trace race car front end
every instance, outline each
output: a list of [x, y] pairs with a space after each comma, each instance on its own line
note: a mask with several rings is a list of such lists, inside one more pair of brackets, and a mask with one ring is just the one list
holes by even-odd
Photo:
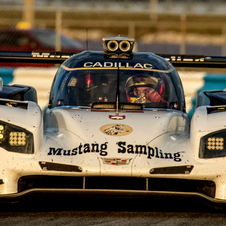
[[[188, 196], [202, 196], [215, 198], [215, 187], [213, 181], [215, 173], [201, 170], [207, 168], [207, 164], [202, 164], [198, 161], [194, 161], [193, 156], [187, 151], [190, 147], [188, 131], [189, 120], [185, 113], [181, 114], [178, 110], [158, 110], [154, 109], [135, 111], [120, 111], [119, 116], [125, 119], [114, 121], [109, 116], [116, 114], [113, 110], [75, 109], [61, 107], [48, 111], [46, 117], [52, 126], [45, 132], [44, 138], [45, 142], [41, 148], [33, 153], [8, 153], [8, 158], [4, 158], [5, 162], [2, 180], [2, 194], [11, 194], [7, 197], [13, 197], [36, 192], [53, 192], [83, 195], [93, 194], [97, 195], [120, 196], [147, 197], [156, 194]], [[139, 123], [134, 123], [139, 114], [143, 121]]]
[[0, 185], [1, 194], [7, 194], [14, 193], [18, 191], [18, 187], [17, 182], [19, 178], [21, 173], [28, 168], [32, 172], [37, 162], [33, 161], [36, 150], [40, 150], [42, 145], [45, 140], [43, 134], [43, 124], [42, 113], [40, 107], [36, 103], [29, 101], [20, 101], [5, 99], [1, 99], [0, 102], [1, 113], [0, 130], [0, 138], [1, 160], [1, 171], [0, 169], [1, 187]]
[[[223, 122], [225, 118], [225, 106], [217, 106], [212, 103], [213, 94], [206, 94], [200, 98], [195, 112], [191, 122], [186, 112], [185, 97], [180, 79], [174, 67], [166, 60], [151, 53], [131, 53], [135, 40], [118, 37], [104, 39], [104, 52], [86, 51], [69, 57], [58, 69], [51, 88], [48, 107], [43, 114], [35, 100], [35, 92], [31, 90], [26, 100], [24, 93], [28, 90], [27, 86], [21, 88], [22, 98], [17, 100], [8, 94], [8, 99], [0, 99], [0, 151], [1, 155], [0, 178], [0, 200], [10, 200], [38, 192], [67, 194], [100, 196], [105, 195], [115, 197], [123, 196], [144, 197], [168, 196], [197, 197], [215, 203], [226, 204], [226, 167], [224, 163], [226, 151], [225, 132]], [[218, 101], [223, 99], [218, 95]]]
[[[225, 188], [226, 184], [226, 175], [225, 158], [226, 154], [225, 141], [225, 137], [226, 131], [224, 122], [226, 118], [225, 111], [225, 105], [219, 105], [219, 101], [217, 105], [210, 103], [205, 103], [205, 106], [200, 100], [197, 104], [197, 108], [193, 116], [191, 124], [190, 140], [191, 150], [192, 154], [198, 163], [193, 171], [195, 175], [203, 175], [204, 179], [213, 181], [215, 185], [215, 193], [214, 198], [217, 199], [225, 200], [226, 196], [226, 192]], [[225, 95], [223, 91], [211, 91], [206, 91], [206, 99], [211, 99], [220, 100], [219, 95]], [[211, 98], [207, 97], [211, 94]], [[199, 94], [203, 96], [203, 93]]]

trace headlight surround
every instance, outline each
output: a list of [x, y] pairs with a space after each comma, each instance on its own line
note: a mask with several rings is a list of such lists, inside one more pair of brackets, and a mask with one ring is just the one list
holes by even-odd
[[217, 131], [204, 136], [200, 139], [200, 143], [199, 158], [214, 158], [225, 157], [226, 155], [226, 130], [219, 130], [221, 131]]
[[1, 147], [8, 151], [13, 152], [29, 154], [33, 154], [34, 153], [34, 149], [33, 134], [25, 129], [2, 121], [0, 121], [0, 147]]

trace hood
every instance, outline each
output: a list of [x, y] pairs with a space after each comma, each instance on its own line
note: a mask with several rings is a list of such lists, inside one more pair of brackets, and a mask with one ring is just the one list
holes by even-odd
[[[165, 155], [163, 150], [171, 136], [187, 133], [188, 118], [184, 117], [184, 114], [179, 111], [169, 110], [147, 110], [134, 112], [122, 111], [118, 114], [122, 117], [122, 120], [115, 120], [111, 117], [115, 115], [115, 111], [94, 111], [90, 109], [81, 109], [57, 108], [50, 111], [45, 121], [49, 123], [46, 126], [48, 138], [52, 143], [46, 144], [46, 150], [49, 156], [62, 161], [62, 157], [69, 157], [70, 161], [77, 162], [80, 166], [83, 164], [91, 165], [94, 172], [94, 161], [96, 161], [97, 168], [101, 165], [102, 174], [109, 172], [109, 165], [122, 165], [124, 175], [127, 173], [131, 174], [131, 166], [137, 155], [147, 160], [164, 157], [168, 158], [168, 155]], [[121, 167], [116, 167], [110, 170], [113, 174], [121, 170]], [[76, 155], [76, 160], [72, 157]]]
[[82, 143], [87, 144], [95, 143], [102, 144], [107, 142], [110, 143], [116, 143], [125, 142], [133, 145], [138, 144], [147, 145], [154, 141], [158, 137], [164, 134], [172, 135], [186, 132], [188, 128], [187, 118], [182, 115], [180, 111], [164, 110], [149, 110], [132, 112], [126, 111], [122, 111], [118, 114], [122, 116], [122, 120], [116, 120], [112, 119], [115, 114], [115, 111], [94, 111], [90, 109], [64, 109], [60, 108], [51, 111], [51, 113], [46, 121], [48, 122], [47, 129], [70, 136], [75, 138], [68, 140], [68, 145], [74, 145]]

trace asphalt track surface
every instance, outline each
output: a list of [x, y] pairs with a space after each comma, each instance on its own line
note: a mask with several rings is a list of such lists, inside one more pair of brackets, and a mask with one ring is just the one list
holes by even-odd
[[167, 200], [163, 199], [153, 200], [110, 199], [66, 199], [60, 199], [60, 196], [50, 200], [45, 198], [43, 199], [33, 200], [31, 196], [29, 200], [18, 203], [8, 204], [0, 203], [0, 225], [17, 225], [26, 226], [40, 225], [45, 226], [68, 225], [96, 225], [100, 226], [111, 225], [121, 225], [125, 226], [130, 225], [155, 225], [160, 226], [170, 225], [174, 226], [197, 225], [226, 225], [226, 209], [215, 209], [205, 204], [193, 200], [190, 202], [187, 200]]

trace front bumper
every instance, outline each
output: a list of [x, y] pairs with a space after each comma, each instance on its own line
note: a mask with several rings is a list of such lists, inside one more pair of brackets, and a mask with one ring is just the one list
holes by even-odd
[[18, 193], [4, 194], [0, 195], [0, 202], [16, 202], [24, 199], [38, 197], [42, 196], [47, 197], [56, 196], [58, 199], [59, 195], [78, 198], [84, 197], [97, 198], [115, 198], [148, 199], [146, 198], [154, 199], [158, 198], [171, 199], [192, 199], [199, 200], [203, 202], [211, 203], [214, 205], [226, 205], [226, 200], [216, 199], [215, 196], [215, 183], [211, 181], [180, 179], [154, 178], [126, 177], [109, 177], [91, 176], [87, 177], [69, 176], [56, 176], [36, 175], [34, 176], [23, 176], [18, 181]]
[[0, 195], [0, 203], [12, 203], [19, 202], [25, 200], [33, 200], [43, 198], [43, 200], [54, 198], [60, 200], [58, 199], [65, 197], [69, 198], [69, 200], [73, 200], [73, 198], [88, 198], [103, 199], [108, 198], [116, 200], [117, 199], [130, 199], [134, 201], [139, 199], [140, 200], [145, 200], [145, 201], [158, 199], [172, 202], [177, 201], [182, 201], [185, 205], [187, 200], [189, 202], [195, 201], [193, 202], [200, 202], [213, 207], [218, 208], [226, 208], [226, 200], [212, 198], [206, 195], [195, 192], [189, 192], [155, 191], [142, 191], [120, 190], [90, 189], [35, 189], [30, 189], [19, 193], [9, 194]]

